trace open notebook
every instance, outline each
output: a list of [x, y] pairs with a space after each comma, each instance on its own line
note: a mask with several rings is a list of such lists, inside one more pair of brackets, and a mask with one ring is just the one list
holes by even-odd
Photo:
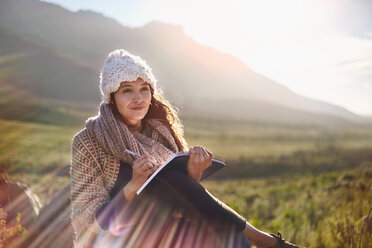
[[[185, 168], [187, 167], [188, 160], [190, 154], [188, 153], [176, 153], [170, 157], [153, 173], [137, 191], [137, 195], [139, 195], [142, 190], [149, 184], [156, 175], [166, 167], [169, 166], [179, 166]], [[222, 160], [217, 158], [213, 158], [211, 166], [204, 170], [201, 179], [202, 180], [208, 177], [221, 169], [226, 165], [225, 161]]]

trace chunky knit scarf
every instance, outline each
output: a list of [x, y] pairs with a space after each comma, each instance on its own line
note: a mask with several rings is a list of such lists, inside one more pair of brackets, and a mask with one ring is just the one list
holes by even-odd
[[152, 155], [160, 163], [164, 162], [171, 155], [179, 151], [174, 138], [168, 128], [158, 120], [147, 120], [146, 123], [143, 123], [144, 127], [142, 133], [138, 132], [131, 132], [123, 122], [114, 117], [114, 115], [109, 105], [105, 103], [101, 103], [98, 115], [90, 118], [86, 122], [86, 127], [93, 135], [97, 140], [100, 145], [106, 152], [110, 153], [119, 160], [132, 164], [135, 158], [134, 158], [124, 150], [128, 149], [141, 155], [146, 154]]

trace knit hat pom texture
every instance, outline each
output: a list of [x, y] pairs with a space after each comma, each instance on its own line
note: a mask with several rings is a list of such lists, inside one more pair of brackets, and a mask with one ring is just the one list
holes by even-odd
[[139, 78], [150, 84], [150, 85], [155, 91], [157, 81], [152, 73], [152, 69], [147, 65], [146, 61], [142, 59], [138, 56], [131, 54], [123, 49], [118, 49], [109, 53], [104, 66], [100, 75], [100, 88], [102, 96], [102, 100], [106, 103], [110, 103], [110, 94], [117, 91], [121, 83], [126, 81], [127, 82], [135, 81]]

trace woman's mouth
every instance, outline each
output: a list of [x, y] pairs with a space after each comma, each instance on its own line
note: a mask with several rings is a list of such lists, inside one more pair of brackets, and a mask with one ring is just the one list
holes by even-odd
[[130, 108], [136, 111], [139, 111], [144, 109], [146, 107], [142, 106], [138, 106], [136, 107]]

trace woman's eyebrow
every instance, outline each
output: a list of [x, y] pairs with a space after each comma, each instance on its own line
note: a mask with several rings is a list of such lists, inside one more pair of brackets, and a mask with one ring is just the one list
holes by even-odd
[[[135, 87], [131, 84], [126, 83], [119, 86], [121, 87], [118, 88], [131, 87]], [[147, 82], [143, 82], [143, 84], [142, 82], [140, 86], [145, 86], [149, 85]]]
[[133, 87], [133, 85], [129, 84], [122, 84], [122, 86], [121, 84], [119, 88], [128, 87]]

